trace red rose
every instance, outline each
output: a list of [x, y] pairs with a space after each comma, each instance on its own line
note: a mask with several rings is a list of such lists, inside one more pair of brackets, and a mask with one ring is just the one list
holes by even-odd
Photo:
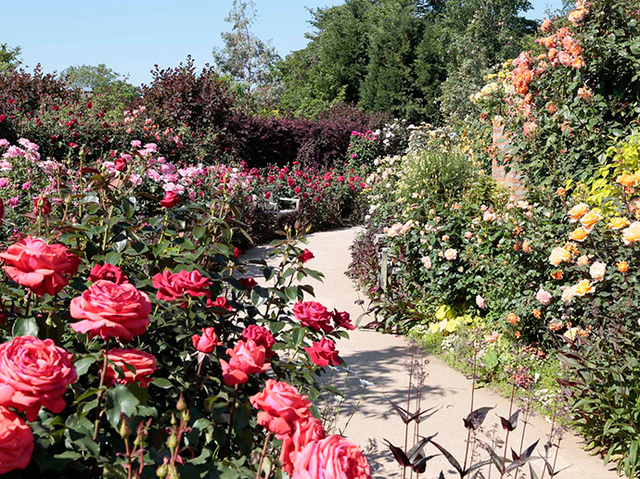
[[194, 348], [199, 352], [204, 353], [211, 353], [215, 347], [223, 345], [218, 339], [214, 328], [212, 327], [202, 328], [202, 336], [195, 334], [192, 336], [192, 340]]
[[153, 276], [153, 286], [158, 290], [155, 298], [167, 301], [171, 301], [179, 299], [184, 299], [188, 296], [197, 297], [210, 297], [211, 294], [209, 290], [212, 284], [211, 280], [203, 276], [200, 272], [196, 270], [188, 272], [183, 270], [177, 273], [172, 273], [166, 269], [163, 273], [159, 273]]
[[252, 340], [243, 341], [241, 340], [236, 343], [234, 349], [227, 349], [226, 353], [231, 358], [228, 363], [224, 360], [220, 360], [223, 374], [223, 379], [226, 385], [231, 386], [238, 384], [247, 383], [249, 374], [258, 374], [266, 371], [270, 368], [269, 364], [265, 364], [266, 358], [266, 351], [264, 346], [259, 346]]
[[168, 191], [170, 192], [166, 192], [164, 198], [160, 202], [160, 204], [163, 208], [170, 209], [174, 208], [177, 204], [179, 204], [181, 199], [179, 195], [172, 191]]
[[71, 324], [71, 328], [78, 333], [87, 333], [92, 337], [99, 335], [104, 339], [111, 337], [115, 337], [125, 341], [131, 340], [134, 336], [143, 334], [146, 330], [150, 321], [151, 304], [146, 293], [139, 291], [131, 284], [118, 284], [104, 280], [98, 280], [79, 297], [74, 298], [71, 302], [70, 311], [72, 317], [81, 321]]
[[233, 254], [236, 259], [239, 259], [242, 254], [242, 252], [239, 248], [235, 247], [234, 246]]
[[293, 433], [284, 437], [281, 450], [280, 461], [285, 472], [290, 475], [293, 473], [293, 467], [296, 460], [297, 454], [301, 452], [307, 444], [314, 441], [318, 441], [326, 437], [326, 433], [320, 420], [314, 417], [310, 417], [302, 420], [296, 421]]
[[332, 326], [330, 325], [331, 315], [328, 311], [325, 306], [317, 302], [311, 301], [306, 302], [299, 302], [294, 305], [293, 310], [295, 318], [299, 320], [302, 325], [308, 327], [317, 332], [321, 330], [328, 332], [332, 331]]
[[225, 297], [217, 297], [215, 301], [209, 300], [207, 304], [210, 307], [222, 309], [228, 311], [232, 311], [232, 306], [230, 305]]
[[42, 406], [56, 414], [61, 412], [67, 406], [63, 398], [68, 386], [77, 380], [76, 370], [72, 360], [73, 356], [54, 344], [53, 339], [40, 340], [30, 336], [21, 336], [0, 345], [0, 406], [16, 408], [19, 412], [25, 412], [28, 421], [35, 421]]
[[258, 285], [254, 278], [250, 277], [246, 278], [241, 278], [238, 280], [239, 282], [245, 290], [250, 291], [256, 286]]
[[242, 331], [242, 338], [247, 340], [250, 339], [254, 341], [259, 346], [264, 346], [266, 351], [266, 355], [269, 360], [276, 354], [271, 349], [276, 342], [272, 333], [265, 328], [257, 325], [250, 325]]
[[292, 479], [371, 479], [370, 468], [365, 457], [356, 445], [338, 435], [333, 435], [321, 440], [308, 443], [301, 452], [296, 455]]
[[0, 258], [4, 259], [5, 264], [3, 268], [12, 280], [30, 289], [39, 296], [46, 294], [54, 295], [61, 291], [69, 282], [69, 278], [76, 273], [81, 259], [77, 256], [67, 253], [67, 249], [61, 244], [48, 245], [42, 240], [28, 236], [17, 243], [9, 247], [5, 253], [0, 254]]
[[6, 115], [5, 114], [1, 114], [0, 117], [0, 123], [4, 122], [6, 118]]
[[312, 404], [305, 396], [301, 396], [296, 388], [284, 382], [279, 382], [268, 378], [262, 391], [249, 399], [253, 407], [260, 410], [257, 419], [259, 424], [267, 429], [281, 439], [286, 435], [293, 433], [296, 422], [312, 417], [309, 409]]
[[30, 462], [34, 447], [34, 438], [31, 429], [20, 417], [10, 410], [0, 406], [0, 476], [16, 469], [25, 469]]
[[119, 267], [107, 263], [103, 265], [97, 264], [92, 268], [89, 277], [90, 282], [95, 282], [99, 280], [105, 280], [113, 282], [117, 284], [123, 284], [128, 283], [128, 278], [124, 275], [122, 271]]
[[[107, 356], [110, 363], [106, 371], [105, 381], [108, 387], [110, 387], [117, 383], [120, 384], [139, 383], [141, 387], [146, 388], [152, 380], [150, 377], [157, 369], [155, 357], [152, 354], [134, 349], [121, 349], [115, 348], [108, 351]], [[112, 365], [118, 366], [122, 371], [124, 376], [120, 377]], [[133, 366], [134, 371], [128, 368], [127, 365]]]
[[299, 254], [297, 258], [299, 262], [305, 263], [314, 258], [315, 257], [312, 252], [307, 249], [305, 249], [303, 253]]
[[339, 312], [335, 309], [331, 314], [336, 328], [342, 327], [348, 330], [355, 330], [355, 326], [350, 322], [350, 315], [347, 311]]
[[121, 157], [120, 157], [115, 160], [115, 170], [121, 172], [125, 172], [127, 169], [127, 164], [125, 159]]
[[4, 204], [1, 198], [0, 199], [0, 225], [2, 225], [4, 217], [5, 217], [5, 209]]
[[339, 352], [335, 350], [335, 343], [332, 341], [324, 338], [317, 342], [313, 342], [311, 347], [304, 348], [307, 353], [310, 357], [313, 363], [321, 367], [324, 367], [328, 365], [337, 366], [343, 363], [338, 357]]
[[48, 199], [43, 197], [39, 197], [34, 199], [33, 215], [37, 215], [41, 214], [46, 215], [51, 212], [51, 205]]

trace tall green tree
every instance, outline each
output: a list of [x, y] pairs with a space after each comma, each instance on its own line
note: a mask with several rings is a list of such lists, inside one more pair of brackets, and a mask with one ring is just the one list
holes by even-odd
[[19, 66], [21, 63], [19, 57], [22, 49], [18, 46], [14, 47], [9, 47], [7, 43], [2, 43], [4, 44], [0, 44], [0, 74], [6, 73], [8, 71], [12, 68]]
[[105, 107], [126, 107], [132, 100], [140, 95], [140, 90], [136, 87], [128, 82], [128, 78], [106, 66], [105, 64], [100, 64], [95, 66], [87, 65], [79, 65], [71, 66], [61, 72], [60, 76], [67, 84], [70, 88], [82, 90], [99, 96]]

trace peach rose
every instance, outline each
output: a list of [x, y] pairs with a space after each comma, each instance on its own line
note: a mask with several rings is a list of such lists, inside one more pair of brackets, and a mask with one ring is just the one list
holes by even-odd
[[76, 370], [72, 360], [73, 356], [54, 344], [52, 339], [40, 340], [30, 336], [21, 336], [0, 345], [0, 405], [15, 408], [21, 412], [25, 412], [28, 421], [33, 421], [37, 418], [40, 408], [44, 407], [56, 414], [62, 412], [67, 405], [63, 398], [68, 386], [77, 380]]
[[447, 260], [452, 261], [456, 259], [458, 255], [457, 250], [450, 248], [451, 249], [447, 249], [444, 253], [444, 256]]
[[523, 252], [528, 253], [532, 252], [531, 251], [531, 246], [529, 241], [528, 240], [524, 240], [522, 247]]
[[606, 272], [606, 264], [601, 262], [596, 261], [592, 265], [590, 269], [590, 274], [595, 283], [603, 280]]
[[624, 273], [628, 272], [629, 268], [629, 266], [627, 262], [626, 261], [622, 261], [617, 264], [617, 266], [619, 271], [623, 273]]
[[20, 417], [10, 410], [4, 407], [0, 406], [0, 476], [16, 469], [25, 469], [30, 462], [34, 447], [34, 438], [31, 429]]
[[572, 302], [576, 294], [575, 287], [565, 287], [562, 294], [561, 298], [564, 303], [569, 304]]
[[584, 241], [587, 237], [589, 233], [589, 231], [583, 227], [579, 227], [571, 233], [570, 238], [572, 241], [576, 241], [580, 242]]
[[579, 296], [582, 296], [593, 293], [595, 290], [595, 286], [591, 284], [590, 280], [584, 279], [572, 288], [575, 288], [575, 294]]
[[512, 312], [508, 314], [507, 317], [508, 322], [514, 325], [518, 324], [520, 322], [520, 318], [514, 313]]
[[496, 341], [499, 339], [500, 335], [498, 331], [493, 331], [492, 334], [488, 335], [485, 335], [485, 342], [487, 343], [491, 343]]
[[630, 188], [636, 187], [640, 182], [640, 175], [634, 174], [624, 174], [617, 176], [616, 181], [623, 186]]
[[314, 331], [318, 332], [321, 330], [325, 332], [329, 332], [333, 329], [331, 325], [331, 314], [325, 306], [317, 302], [311, 301], [299, 302], [294, 305], [293, 310], [294, 316], [303, 326], [308, 327]]
[[572, 222], [576, 222], [589, 211], [589, 206], [584, 203], [578, 203], [569, 210], [567, 214]]
[[577, 260], [577, 265], [580, 266], [584, 266], [588, 264], [589, 264], [589, 257], [586, 255], [581, 255]]
[[570, 252], [565, 249], [566, 248], [557, 247], [553, 249], [549, 258], [550, 263], [556, 266], [563, 262], [568, 262], [571, 260], [571, 256]]
[[548, 326], [550, 330], [555, 331], [561, 330], [563, 326], [563, 322], [560, 320], [553, 320], [555, 321], [551, 321]]
[[282, 443], [282, 447], [280, 457], [280, 461], [283, 467], [283, 471], [290, 475], [293, 473], [293, 467], [298, 453], [302, 451], [307, 444], [314, 441], [318, 441], [326, 437], [326, 433], [320, 420], [314, 417], [311, 417], [295, 422], [295, 429], [292, 434], [285, 436]]
[[146, 330], [150, 321], [151, 304], [146, 293], [139, 291], [131, 284], [118, 284], [104, 280], [98, 280], [79, 297], [74, 298], [71, 302], [70, 311], [72, 317], [81, 321], [71, 324], [71, 328], [78, 333], [88, 333], [91, 338], [98, 335], [104, 339], [114, 337], [126, 341], [131, 340], [134, 336], [143, 334]]
[[[105, 376], [106, 384], [110, 387], [116, 383], [120, 384], [139, 383], [141, 387], [146, 388], [152, 380], [150, 377], [157, 369], [155, 357], [152, 354], [134, 349], [121, 349], [115, 348], [108, 351], [107, 356], [109, 363]], [[113, 367], [114, 365], [120, 368], [123, 373], [123, 377], [119, 376]], [[128, 368], [127, 365], [133, 367], [134, 371]]]
[[223, 380], [227, 386], [232, 386], [239, 384], [243, 384], [247, 382], [250, 374], [259, 374], [267, 371], [270, 366], [266, 361], [266, 350], [264, 346], [259, 346], [252, 340], [241, 340], [236, 343], [233, 349], [227, 349], [226, 353], [230, 356], [229, 362], [220, 359], [223, 375]]
[[297, 454], [292, 479], [371, 479], [371, 471], [366, 459], [358, 447], [353, 443], [338, 435], [333, 435], [321, 440], [308, 443], [301, 452]]
[[307, 419], [311, 416], [310, 408], [312, 404], [306, 397], [299, 394], [298, 389], [286, 383], [268, 379], [262, 391], [250, 398], [250, 402], [253, 407], [260, 410], [257, 417], [258, 423], [276, 435], [280, 439], [294, 432], [296, 422]]
[[588, 231], [590, 231], [601, 218], [600, 214], [594, 211], [590, 211], [581, 218], [580, 221], [583, 227]]
[[623, 241], [625, 245], [630, 245], [633, 243], [640, 241], [640, 222], [635, 221], [622, 231], [623, 237]]
[[429, 270], [432, 266], [432, 263], [430, 257], [426, 256], [421, 258], [421, 261], [425, 269]]
[[619, 230], [629, 226], [630, 222], [627, 218], [619, 217], [615, 217], [610, 220], [609, 225], [610, 229], [615, 230]]
[[17, 243], [9, 247], [6, 252], [0, 254], [5, 263], [4, 270], [12, 280], [29, 289], [39, 296], [46, 294], [54, 295], [61, 291], [69, 282], [69, 278], [75, 274], [80, 263], [80, 257], [68, 253], [65, 246], [58, 244], [48, 245], [42, 240], [28, 236]]

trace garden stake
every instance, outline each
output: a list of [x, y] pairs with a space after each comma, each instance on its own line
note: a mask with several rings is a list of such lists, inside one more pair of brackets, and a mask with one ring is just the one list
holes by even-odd
[[268, 432], [266, 437], [265, 440], [262, 452], [260, 459], [256, 477], [255, 479], [260, 479], [260, 477], [262, 470], [263, 462], [266, 455], [266, 453], [271, 437], [271, 432]]
[[110, 343], [110, 338], [107, 338], [106, 348], [103, 351], [103, 364], [101, 374], [99, 387], [97, 395], [97, 404], [98, 402], [97, 416], [95, 421], [94, 426], [93, 440], [96, 441], [98, 436], [99, 431], [99, 427], [101, 416], [100, 404], [103, 393], [103, 388], [105, 380], [107, 368], [108, 360], [108, 354]]

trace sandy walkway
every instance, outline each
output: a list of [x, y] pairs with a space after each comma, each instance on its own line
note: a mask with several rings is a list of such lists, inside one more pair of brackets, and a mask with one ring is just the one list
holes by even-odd
[[[375, 383], [368, 390], [344, 434], [366, 451], [376, 479], [401, 478], [401, 472], [383, 442], [383, 438], [403, 447], [405, 427], [397, 414], [391, 410], [385, 396], [405, 406], [408, 381], [408, 373], [405, 365], [412, 355], [405, 338], [363, 330], [352, 331], [350, 340], [343, 340], [338, 343], [341, 356], [358, 377], [352, 375], [346, 381], [346, 396], [337, 426], [342, 429], [353, 410], [363, 389], [358, 378]], [[438, 432], [437, 441], [452, 452], [459, 461], [463, 462], [466, 433], [462, 419], [468, 415], [471, 383], [461, 374], [442, 363], [439, 359], [431, 357], [426, 370], [427, 376], [422, 406], [442, 406], [441, 410], [421, 424], [421, 435], [431, 435]], [[308, 247], [316, 257], [308, 265], [325, 273], [324, 283], [310, 281], [315, 287], [317, 299], [329, 308], [349, 311], [355, 320], [363, 310], [353, 303], [361, 297], [344, 273], [350, 261], [350, 246], [357, 233], [357, 227], [310, 235]], [[581, 439], [568, 433], [562, 443], [557, 470], [570, 464], [570, 468], [556, 476], [561, 479], [605, 479], [618, 477], [614, 471], [604, 467], [601, 460], [590, 455], [581, 448]], [[484, 427], [487, 431], [500, 420], [495, 415], [508, 416], [509, 401], [485, 389], [478, 389], [476, 393], [476, 406], [498, 406], [487, 417]], [[526, 430], [525, 447], [541, 438], [537, 451], [541, 450], [551, 427], [544, 418], [536, 416]], [[440, 470], [445, 470], [445, 477], [459, 477], [442, 455], [432, 460], [426, 473], [420, 476], [425, 479], [437, 478]], [[249, 256], [262, 256], [267, 248], [257, 248], [249, 252]], [[521, 423], [515, 433], [516, 439], [510, 445], [519, 446]], [[541, 476], [542, 461], [538, 460], [532, 464]], [[428, 445], [427, 454], [437, 453], [434, 447]], [[334, 381], [334, 385], [342, 387], [342, 381]], [[492, 477], [499, 477], [494, 467]]]

